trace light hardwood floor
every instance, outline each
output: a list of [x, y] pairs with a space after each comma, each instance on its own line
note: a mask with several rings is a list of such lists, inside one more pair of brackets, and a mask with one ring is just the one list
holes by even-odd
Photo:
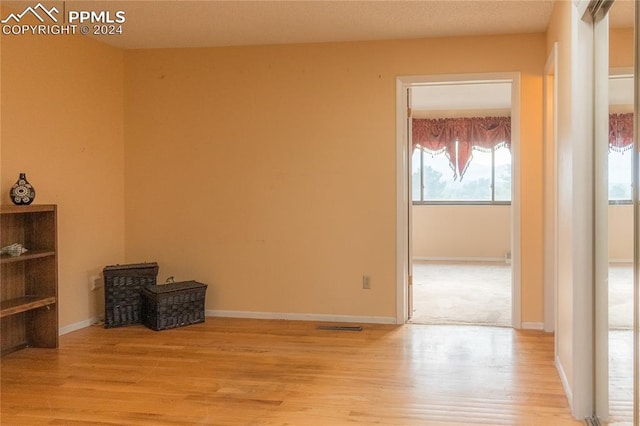
[[573, 420], [552, 359], [553, 336], [545, 333], [496, 327], [406, 325], [365, 325], [362, 332], [318, 330], [319, 323], [309, 322], [208, 318], [205, 323], [156, 333], [142, 326], [108, 329], [94, 326], [62, 336], [59, 349], [26, 349], [1, 358], [1, 421], [2, 425], [39, 424], [72, 425], [80, 424], [161, 425], [341, 425], [345, 424], [420, 425], [461, 424], [558, 425], [583, 424]]
[[[499, 263], [414, 261], [414, 306], [416, 310], [411, 322], [422, 324], [448, 324], [509, 325], [511, 304], [510, 297], [511, 266]], [[609, 268], [609, 371], [610, 425], [631, 425], [633, 420], [633, 347], [632, 343], [633, 305], [633, 265], [626, 263], [610, 263]]]

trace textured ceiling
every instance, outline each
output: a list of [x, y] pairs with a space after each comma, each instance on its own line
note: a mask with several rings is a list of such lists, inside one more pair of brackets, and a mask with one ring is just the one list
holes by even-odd
[[541, 32], [546, 30], [553, 6], [553, 0], [527, 0], [521, 1], [505, 0], [389, 1], [143, 1], [75, 2], [91, 10], [99, 7], [126, 11], [125, 35], [115, 37], [102, 37], [105, 42], [125, 48], [190, 47], [248, 45], [398, 39], [469, 35]]

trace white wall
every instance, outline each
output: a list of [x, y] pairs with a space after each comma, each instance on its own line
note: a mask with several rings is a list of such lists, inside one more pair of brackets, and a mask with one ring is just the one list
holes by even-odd
[[588, 123], [593, 123], [593, 92], [592, 53], [593, 35], [590, 24], [583, 22], [577, 6], [585, 6], [582, 2], [577, 3], [560, 1], [555, 3], [547, 35], [547, 47], [550, 52], [553, 44], [558, 41], [558, 108], [557, 112], [558, 176], [558, 272], [556, 340], [556, 363], [575, 418], [585, 418], [593, 413], [593, 370], [594, 360], [592, 350], [592, 301], [594, 230], [593, 201], [593, 150], [589, 148], [589, 143], [593, 138], [593, 129]]

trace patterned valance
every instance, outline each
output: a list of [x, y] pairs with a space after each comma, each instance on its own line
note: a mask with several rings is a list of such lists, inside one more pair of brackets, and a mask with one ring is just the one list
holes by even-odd
[[445, 152], [449, 160], [454, 173], [454, 178], [462, 178], [472, 157], [472, 149], [493, 150], [502, 146], [511, 147], [511, 117], [470, 117], [466, 118], [412, 119], [412, 134], [413, 148], [419, 147], [434, 154]]
[[610, 114], [609, 119], [609, 146], [610, 150], [621, 152], [632, 148], [633, 142], [633, 137], [634, 113], [623, 113], [621, 114]]
[[[471, 117], [467, 118], [412, 119], [412, 132], [413, 149], [419, 147], [435, 155], [445, 152], [454, 173], [454, 179], [458, 178], [462, 179], [472, 157], [472, 149], [487, 150], [494, 150], [502, 146], [511, 147], [511, 117]], [[609, 149], [620, 152], [630, 149], [633, 145], [633, 135], [634, 117], [633, 113], [609, 114]]]

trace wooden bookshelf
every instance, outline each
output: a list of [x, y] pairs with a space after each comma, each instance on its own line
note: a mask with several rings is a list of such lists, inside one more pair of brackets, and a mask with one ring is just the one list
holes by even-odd
[[24, 206], [2, 205], [0, 209], [0, 242], [1, 248], [14, 243], [20, 243], [29, 251], [19, 256], [0, 255], [0, 273], [1, 277], [0, 296], [0, 345], [2, 355], [27, 347], [57, 348], [58, 344], [58, 332], [57, 233], [57, 209], [55, 205], [36, 205]]

